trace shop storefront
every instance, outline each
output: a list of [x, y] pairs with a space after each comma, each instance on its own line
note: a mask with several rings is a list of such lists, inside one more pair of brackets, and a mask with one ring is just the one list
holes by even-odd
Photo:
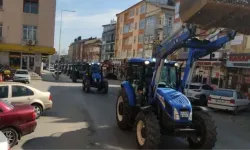
[[42, 56], [49, 55], [51, 55], [55, 53], [55, 49], [53, 48], [44, 47], [36, 46], [26, 46], [10, 44], [0, 44], [0, 64], [4, 65], [5, 66], [9, 66], [11, 70], [22, 69], [27, 69], [27, 70], [36, 72], [40, 74], [41, 70], [42, 62]]
[[225, 68], [222, 61], [198, 61], [197, 60], [196, 69], [193, 75], [192, 82], [207, 84], [211, 84], [215, 87], [217, 88], [221, 88], [223, 85], [224, 80], [224, 76]]
[[243, 53], [239, 54], [230, 54], [226, 65], [228, 68], [228, 79], [227, 88], [240, 90], [243, 92], [250, 92], [250, 53]]

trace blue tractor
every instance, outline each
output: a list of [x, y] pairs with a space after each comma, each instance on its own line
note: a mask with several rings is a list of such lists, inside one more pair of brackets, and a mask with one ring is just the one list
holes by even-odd
[[[196, 149], [212, 149], [215, 145], [217, 138], [216, 125], [207, 108], [198, 106], [192, 106], [189, 100], [185, 95], [183, 90], [191, 74], [194, 69], [194, 62], [198, 59], [208, 55], [218, 50], [224, 46], [224, 44], [234, 39], [236, 31], [223, 29], [224, 35], [214, 41], [214, 38], [204, 40], [196, 38], [196, 28], [198, 27], [188, 24], [184, 28], [158, 46], [156, 58], [154, 61], [140, 58], [133, 58], [129, 60], [128, 59], [126, 81], [122, 82], [116, 105], [116, 118], [119, 129], [131, 129], [135, 124], [136, 135], [136, 139], [138, 147], [144, 149], [158, 148], [160, 141], [161, 134], [184, 137], [188, 142], [190, 147]], [[183, 79], [181, 79], [181, 65], [175, 62], [165, 60], [167, 56], [182, 48], [189, 48], [189, 54], [185, 70]]]
[[102, 65], [101, 67], [100, 63], [93, 63], [89, 64], [87, 69], [86, 70], [83, 74], [82, 86], [82, 90], [89, 94], [91, 87], [97, 88], [98, 90], [99, 91], [103, 93], [103, 94], [107, 94], [108, 92], [108, 81], [104, 79], [102, 71]]

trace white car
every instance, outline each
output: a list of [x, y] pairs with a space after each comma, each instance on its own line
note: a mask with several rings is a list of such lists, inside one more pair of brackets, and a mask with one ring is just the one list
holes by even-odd
[[236, 114], [241, 110], [244, 110], [248, 108], [250, 103], [250, 102], [244, 94], [235, 90], [227, 89], [215, 89], [210, 95], [208, 99], [208, 107], [210, 108], [224, 110], [232, 111], [235, 115]]
[[35, 110], [36, 114], [36, 118], [39, 118], [45, 110], [53, 109], [52, 108], [53, 105], [51, 93], [49, 92], [43, 92], [39, 90], [32, 87], [26, 85], [26, 84], [17, 83], [9, 82], [11, 83], [6, 82], [2, 82], [1, 84], [0, 82], [0, 99], [9, 101], [10, 102], [14, 104], [28, 104], [33, 106]]
[[0, 150], [10, 150], [10, 146], [9, 145], [8, 140], [2, 132], [0, 130]]
[[49, 70], [51, 72], [55, 72], [55, 71], [54, 67], [50, 67]]
[[19, 82], [30, 83], [31, 82], [31, 78], [28, 71], [27, 70], [17, 69], [19, 70], [15, 70], [17, 71], [15, 72], [13, 81], [15, 82]]
[[184, 90], [185, 94], [193, 104], [197, 104], [202, 106], [206, 106], [207, 105], [207, 101], [208, 97], [213, 90], [214, 89], [210, 86], [206, 84], [196, 83], [192, 83], [188, 86], [187, 84]]

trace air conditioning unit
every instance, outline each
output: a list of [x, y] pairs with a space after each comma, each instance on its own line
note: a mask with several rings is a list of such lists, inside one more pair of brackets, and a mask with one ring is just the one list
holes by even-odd
[[37, 43], [36, 42], [35, 40], [27, 40], [27, 45], [33, 46]]

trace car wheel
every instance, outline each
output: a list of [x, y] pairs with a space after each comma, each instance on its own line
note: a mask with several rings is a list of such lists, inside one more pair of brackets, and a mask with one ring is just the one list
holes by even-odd
[[12, 128], [6, 128], [1, 130], [8, 140], [9, 144], [11, 148], [17, 144], [18, 140], [18, 134], [16, 130]]
[[33, 104], [32, 106], [34, 107], [36, 115], [36, 119], [38, 119], [41, 115], [43, 111], [42, 107], [38, 104]]

